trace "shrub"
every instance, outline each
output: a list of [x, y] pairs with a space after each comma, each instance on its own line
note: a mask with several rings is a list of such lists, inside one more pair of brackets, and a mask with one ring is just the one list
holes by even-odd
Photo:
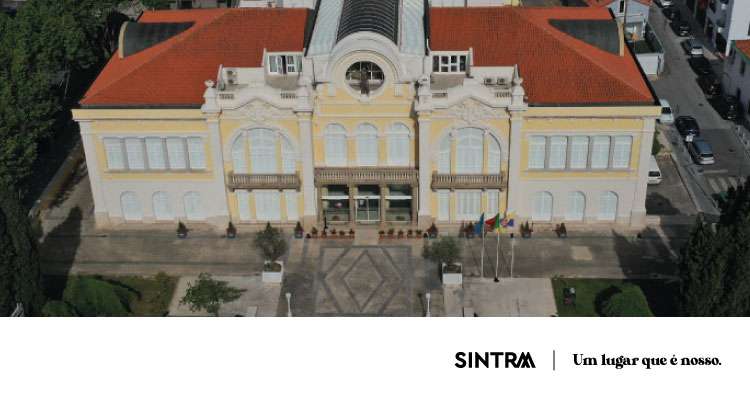
[[[117, 285], [94, 277], [77, 276], [73, 276], [69, 281], [67, 286], [63, 294], [63, 300], [69, 304], [75, 311], [78, 315], [87, 317], [100, 316], [116, 317], [127, 316], [129, 313], [129, 302], [137, 298], [137, 293], [126, 287]], [[60, 307], [56, 305], [52, 307]]]
[[462, 250], [455, 238], [451, 237], [442, 237], [432, 244], [430, 251], [430, 259], [434, 262], [436, 262], [441, 265], [445, 263], [450, 266], [451, 264], [460, 260]]
[[73, 317], [77, 316], [75, 310], [66, 302], [57, 300], [53, 300], [45, 304], [42, 310], [42, 315], [46, 317]]
[[658, 132], [654, 134], [652, 146], [652, 155], [656, 155], [660, 152], [661, 148], [661, 145], [658, 139]]
[[[253, 246], [263, 255], [266, 260], [276, 261], [282, 257], [286, 252], [288, 248], [288, 245], [280, 229], [271, 227], [269, 222], [264, 231], [257, 232], [256, 237], [253, 242]], [[325, 229], [323, 233], [325, 234]]]
[[607, 300], [602, 303], [602, 312], [605, 316], [612, 317], [654, 317], [650, 309], [646, 298], [640, 287], [633, 285], [628, 285], [623, 287], [621, 292], [614, 294]]
[[177, 232], [180, 233], [184, 233], [188, 231], [188, 230], [185, 224], [181, 221], [179, 221], [178, 224]]
[[203, 310], [217, 317], [221, 305], [238, 299], [246, 290], [227, 286], [227, 282], [213, 280], [210, 274], [206, 273], [201, 273], [194, 284], [188, 283], [188, 287], [185, 295], [180, 302], [181, 305], [188, 305], [191, 312]]

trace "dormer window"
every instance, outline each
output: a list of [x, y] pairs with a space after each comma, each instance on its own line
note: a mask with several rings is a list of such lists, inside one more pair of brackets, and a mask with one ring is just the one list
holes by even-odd
[[466, 73], [467, 55], [465, 54], [457, 54], [443, 54], [433, 55], [433, 72], [438, 73]]
[[272, 54], [268, 56], [268, 63], [269, 73], [274, 74], [296, 74], [300, 73], [302, 65], [302, 55], [296, 55]]

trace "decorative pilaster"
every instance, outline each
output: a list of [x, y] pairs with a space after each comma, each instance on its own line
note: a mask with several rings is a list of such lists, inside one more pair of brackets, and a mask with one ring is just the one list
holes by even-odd
[[[316, 196], [314, 177], [314, 163], [312, 133], [312, 114], [307, 112], [298, 112], [299, 119], [298, 120], [301, 145], [300, 146], [301, 173], [302, 179], [302, 191], [304, 202], [304, 209], [302, 213], [302, 219], [305, 231], [311, 229], [315, 222], [318, 216], [318, 211], [320, 208], [322, 214], [322, 206], [319, 201], [316, 201]], [[320, 194], [316, 195], [320, 198]]]
[[[90, 184], [92, 195], [94, 202], [94, 210], [95, 222], [97, 227], [105, 227], [109, 225], [109, 213], [104, 195], [99, 167], [99, 160], [97, 158], [93, 132], [91, 126], [91, 121], [78, 121], [80, 130]], [[106, 159], [101, 161], [106, 164]]]
[[433, 110], [431, 103], [431, 98], [430, 79], [429, 75], [425, 74], [419, 77], [417, 93], [417, 102], [415, 108], [418, 115], [418, 134], [419, 156], [418, 162], [419, 168], [419, 184], [418, 197], [419, 207], [418, 213], [419, 223], [428, 224], [432, 222], [432, 217], [430, 209], [430, 187], [431, 171], [430, 142], [430, 116]]
[[647, 192], [648, 176], [650, 161], [651, 149], [655, 128], [655, 119], [645, 119], [641, 139], [637, 170], [637, 178], [630, 223], [632, 227], [636, 228], [645, 226], [646, 208], [645, 204]]
[[224, 163], [219, 122], [217, 119], [208, 119], [207, 123], [209, 130], [209, 141], [212, 160], [213, 182], [214, 188], [213, 190], [216, 195], [216, 211], [217, 223], [222, 226], [229, 222], [230, 218], [227, 191], [226, 176], [224, 168]]

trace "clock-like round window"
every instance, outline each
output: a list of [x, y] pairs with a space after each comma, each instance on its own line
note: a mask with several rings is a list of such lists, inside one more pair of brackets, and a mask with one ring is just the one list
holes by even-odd
[[371, 91], [374, 91], [381, 87], [384, 81], [384, 75], [382, 69], [375, 63], [367, 61], [363, 61], [361, 62], [356, 62], [349, 67], [346, 72], [346, 82], [353, 90], [357, 91], [363, 95], [369, 95]]

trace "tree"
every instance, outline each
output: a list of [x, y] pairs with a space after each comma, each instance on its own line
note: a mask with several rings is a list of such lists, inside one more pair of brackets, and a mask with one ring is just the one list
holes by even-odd
[[253, 242], [253, 246], [261, 253], [266, 260], [275, 261], [281, 259], [288, 249], [288, 244], [285, 239], [281, 230], [273, 227], [267, 222], [266, 228], [262, 231], [257, 232], [256, 237]]
[[432, 244], [430, 251], [430, 257], [432, 261], [441, 265], [444, 263], [451, 267], [451, 263], [458, 262], [461, 258], [462, 250], [455, 238], [451, 237], [442, 237]]
[[137, 298], [137, 293], [130, 289], [98, 278], [86, 276], [73, 276], [70, 279], [63, 293], [63, 300], [74, 310], [77, 315], [89, 317], [101, 316], [112, 317], [123, 317], [129, 314], [129, 303]]
[[190, 311], [194, 312], [203, 310], [215, 316], [219, 316], [219, 310], [222, 304], [237, 300], [246, 290], [227, 286], [227, 282], [213, 280], [210, 274], [206, 273], [201, 273], [194, 284], [188, 283], [188, 287], [185, 296], [180, 300], [180, 305], [188, 305]]
[[70, 304], [64, 301], [55, 300], [49, 302], [45, 304], [42, 310], [42, 315], [46, 317], [74, 317], [78, 316], [77, 314]]
[[661, 148], [661, 145], [658, 139], [658, 132], [655, 132], [653, 139], [652, 146], [652, 155], [656, 155], [660, 152]]
[[43, 284], [35, 231], [16, 191], [0, 184], [0, 315], [8, 316], [15, 308], [17, 303], [21, 302], [27, 315], [41, 315], [44, 297], [43, 292]]
[[687, 242], [682, 249], [679, 263], [677, 301], [680, 314], [684, 316], [750, 316], [750, 179], [736, 189], [730, 187], [726, 201], [721, 204], [721, 215], [715, 227], [699, 218], [691, 231]]
[[621, 292], [613, 294], [609, 299], [604, 301], [602, 305], [602, 311], [605, 316], [612, 317], [654, 317], [650, 309], [646, 298], [640, 287], [633, 285], [625, 285], [621, 290]]

